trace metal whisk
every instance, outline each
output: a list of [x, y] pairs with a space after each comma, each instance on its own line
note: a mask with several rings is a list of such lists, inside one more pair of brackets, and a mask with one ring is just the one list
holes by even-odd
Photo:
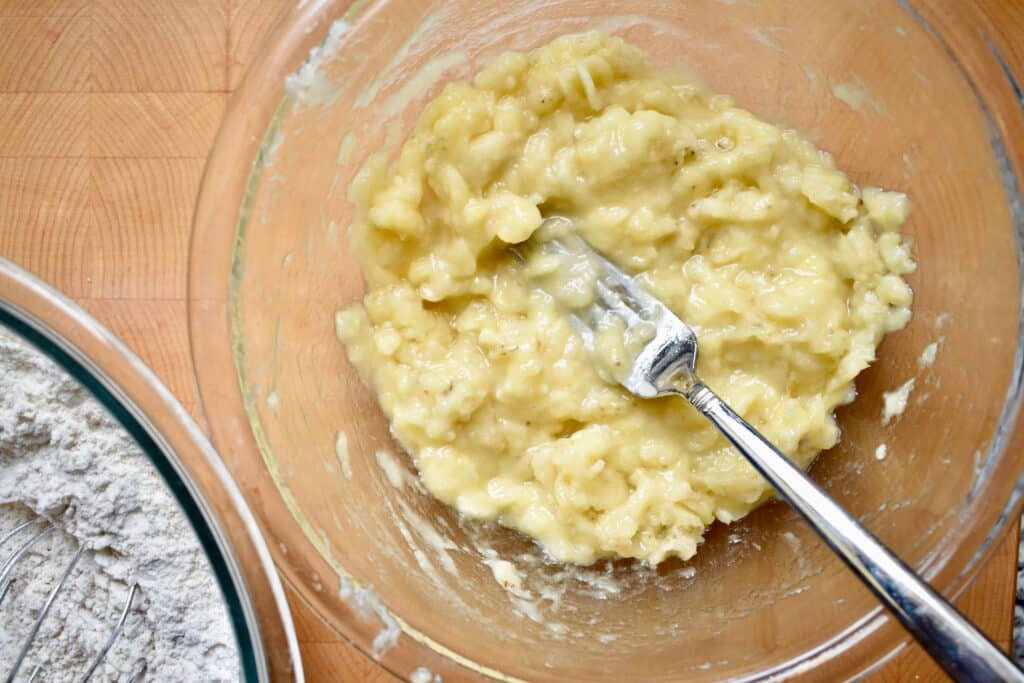
[[[7, 596], [14, 582], [13, 571], [18, 562], [40, 541], [57, 529], [42, 517], [36, 517], [21, 524], [0, 537], [0, 549], [10, 542], [30, 534], [0, 565], [0, 605]], [[80, 545], [56, 582], [50, 589], [9, 672], [5, 679], [6, 683], [13, 683], [21, 668], [44, 622], [58, 595], [68, 581], [75, 567], [86, 549]], [[139, 588], [138, 583], [133, 583], [130, 587], [121, 612], [106, 641], [81, 679], [83, 683], [87, 682], [99, 667], [122, 631]], [[125, 683], [136, 683], [147, 669], [144, 660], [127, 679]], [[27, 682], [34, 683], [43, 672], [38, 664], [32, 671]]]

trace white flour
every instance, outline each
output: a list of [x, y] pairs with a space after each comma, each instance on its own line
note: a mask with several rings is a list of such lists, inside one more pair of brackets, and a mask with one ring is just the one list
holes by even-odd
[[[144, 667], [143, 681], [226, 681], [239, 679], [237, 648], [218, 587], [190, 526], [154, 468], [129, 435], [89, 393], [44, 356], [6, 332], [0, 331], [0, 537], [37, 512], [49, 518], [59, 529], [40, 542], [17, 566], [14, 585], [0, 608], [0, 678], [5, 677], [22, 646], [46, 596], [63, 571], [79, 543], [88, 549], [57, 598], [17, 678], [25, 682], [38, 664], [40, 681], [79, 681], [106, 641], [123, 607], [132, 581], [141, 585], [123, 632], [93, 677], [93, 681], [124, 681]], [[32, 535], [25, 533], [0, 546], [0, 563]]]

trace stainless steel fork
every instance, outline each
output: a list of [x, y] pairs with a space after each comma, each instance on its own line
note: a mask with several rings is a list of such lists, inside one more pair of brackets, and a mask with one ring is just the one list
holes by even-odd
[[[795, 464], [786, 457], [700, 380], [696, 372], [698, 341], [695, 332], [661, 302], [565, 226], [565, 218], [547, 219], [539, 232], [547, 237], [538, 245], [516, 247], [520, 256], [532, 249], [545, 249], [545, 254], [569, 257], [577, 270], [587, 271], [582, 280], [593, 287], [592, 295], [575, 299], [586, 303], [567, 309], [574, 327], [592, 350], [601, 328], [617, 318], [624, 323], [626, 333], [644, 327], [630, 366], [614, 376], [627, 390], [644, 399], [671, 395], [685, 398], [743, 454], [787, 502], [797, 510], [903, 624], [953, 679], [960, 681], [1024, 681], [1024, 675], [990, 640], [849, 514]], [[589, 267], [579, 269], [581, 261]]]

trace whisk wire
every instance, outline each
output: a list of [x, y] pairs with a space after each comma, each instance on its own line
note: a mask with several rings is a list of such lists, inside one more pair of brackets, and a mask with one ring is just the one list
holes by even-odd
[[119, 617], [106, 642], [101, 650], [82, 679], [82, 683], [87, 683], [100, 665], [114, 644], [123, 629], [136, 594], [139, 588], [138, 584], [134, 582], [131, 586], [123, 608]]
[[147, 663], [144, 659], [139, 666], [132, 674], [125, 683], [137, 683], [141, 678], [143, 674], [147, 671], [148, 667]]
[[36, 525], [46, 520], [42, 517], [35, 517], [20, 524], [10, 531], [1, 536], [0, 537], [0, 547], [1, 547], [17, 535], [23, 530], [33, 525]]
[[59, 592], [64, 586], [85, 550], [85, 546], [79, 546], [71, 560], [65, 568], [59, 580], [50, 591], [36, 619], [7, 679], [7, 683], [12, 683], [21, 667], [44, 621], [56, 599]]
[[[0, 605], [6, 596], [13, 581], [11, 575], [16, 564], [36, 543], [53, 531], [55, 527], [48, 525], [32, 537], [16, 550], [0, 567]], [[22, 525], [19, 529], [26, 527], [28, 525]]]

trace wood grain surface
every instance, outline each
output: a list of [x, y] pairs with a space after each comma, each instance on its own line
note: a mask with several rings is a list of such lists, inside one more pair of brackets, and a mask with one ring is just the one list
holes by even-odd
[[[227, 98], [267, 30], [290, 2], [286, 0], [0, 0], [0, 253], [64, 290], [118, 335], [148, 363], [197, 419], [201, 420], [189, 353], [185, 297], [190, 218], [206, 155], [212, 143]], [[291, 596], [309, 681], [392, 681], [392, 677], [353, 649]], [[1009, 647], [1017, 551], [1015, 535], [1002, 544], [993, 561], [959, 602], [961, 608], [1002, 646]], [[987, 0], [986, 6], [999, 30], [1000, 49], [1024, 72], [1024, 11], [1021, 3]], [[871, 678], [879, 681], [944, 680], [920, 649], [913, 645]]]

